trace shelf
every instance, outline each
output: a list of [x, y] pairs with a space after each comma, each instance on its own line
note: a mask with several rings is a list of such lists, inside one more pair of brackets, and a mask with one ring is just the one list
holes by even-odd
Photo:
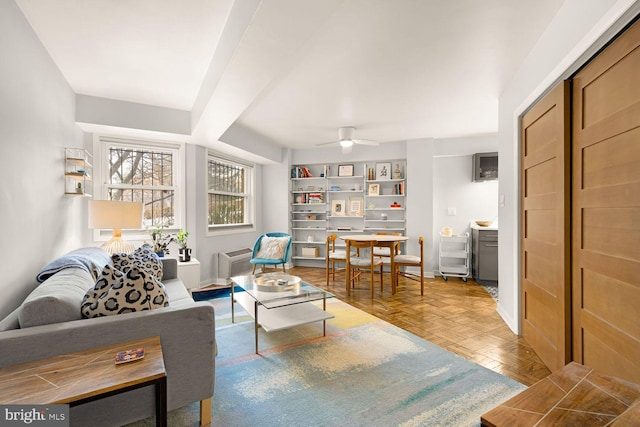
[[439, 253], [439, 273], [446, 279], [448, 276], [459, 277], [466, 281], [466, 279], [470, 274], [470, 237], [468, 232], [463, 235], [455, 236], [440, 236]]
[[458, 251], [442, 251], [440, 252], [440, 256], [448, 258], [459, 258], [464, 259], [468, 257], [468, 253], [465, 251], [462, 250]]
[[[397, 194], [406, 192], [406, 159], [394, 159], [384, 162], [352, 162], [354, 176], [337, 176], [339, 168], [343, 163], [330, 163], [300, 164], [292, 165], [290, 171], [289, 195], [290, 210], [289, 227], [292, 237], [292, 258], [294, 265], [317, 266], [319, 261], [325, 261], [325, 237], [330, 234], [344, 235], [383, 232], [405, 233], [406, 199], [405, 194]], [[397, 164], [402, 171], [403, 179], [369, 180], [368, 172], [384, 164], [390, 173]], [[300, 256], [304, 245], [319, 249], [319, 257], [308, 257]], [[354, 215], [335, 215], [331, 207], [340, 202], [346, 209], [341, 209], [345, 214], [351, 211], [352, 203]], [[377, 196], [381, 200], [377, 200], [367, 194], [370, 185], [378, 185], [381, 194]], [[322, 198], [322, 203], [296, 203], [296, 199], [301, 202], [308, 201], [308, 193], [318, 193], [316, 200]], [[401, 208], [394, 208], [390, 206], [394, 202], [400, 204]], [[389, 215], [387, 220], [377, 219], [385, 214]], [[314, 242], [307, 242], [307, 236], [313, 236]], [[307, 215], [316, 216], [316, 220], [306, 219]], [[376, 207], [370, 210], [365, 207], [369, 204]], [[320, 225], [322, 228], [304, 227]], [[311, 175], [311, 177], [304, 177], [300, 175]], [[305, 251], [309, 256], [314, 254]]]
[[86, 197], [91, 197], [89, 185], [91, 184], [93, 171], [91, 161], [91, 155], [85, 149], [79, 148], [65, 148], [64, 167], [64, 194]]
[[396, 183], [403, 182], [407, 179], [403, 178], [401, 179], [396, 179], [378, 180], [365, 180], [366, 183], [381, 183], [379, 184], [386, 183], [391, 183], [395, 182]]

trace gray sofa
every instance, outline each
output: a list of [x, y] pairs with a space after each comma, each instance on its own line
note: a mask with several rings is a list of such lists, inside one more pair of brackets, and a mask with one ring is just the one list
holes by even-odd
[[[21, 306], [0, 322], [0, 368], [11, 365], [71, 352], [155, 336], [160, 336], [167, 376], [168, 411], [200, 401], [202, 423], [208, 423], [214, 386], [216, 345], [215, 340], [215, 323], [213, 306], [205, 302], [194, 302], [184, 285], [177, 277], [177, 259], [163, 258], [163, 281], [170, 306], [152, 310], [87, 319], [80, 317], [80, 305], [85, 291], [94, 286], [95, 280], [86, 269], [72, 267], [57, 272], [37, 287]], [[116, 426], [153, 416], [155, 412], [154, 387], [146, 387], [71, 408], [70, 419], [72, 426]]]

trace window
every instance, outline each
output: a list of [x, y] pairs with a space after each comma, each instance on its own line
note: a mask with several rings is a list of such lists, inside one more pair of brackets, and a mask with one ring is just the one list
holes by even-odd
[[209, 228], [213, 230], [225, 228], [253, 227], [253, 166], [245, 165], [220, 158], [210, 154], [208, 160], [208, 222]]
[[103, 169], [103, 198], [109, 200], [142, 202], [143, 206], [143, 228], [160, 225], [171, 228], [181, 228], [181, 199], [178, 192], [180, 147], [176, 145], [170, 145], [145, 141], [129, 141], [106, 138], [101, 138], [103, 158], [101, 162]]

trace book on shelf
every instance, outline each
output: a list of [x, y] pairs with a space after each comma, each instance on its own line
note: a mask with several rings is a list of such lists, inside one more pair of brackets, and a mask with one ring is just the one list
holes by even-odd
[[337, 229], [339, 231], [351, 231], [352, 229], [352, 227], [348, 226], [338, 226]]
[[307, 196], [308, 201], [305, 203], [323, 203], [323, 194], [321, 193], [308, 193]]
[[291, 173], [291, 178], [309, 178], [313, 177], [312, 173], [310, 171], [307, 167], [297, 167], [297, 166], [292, 168]]

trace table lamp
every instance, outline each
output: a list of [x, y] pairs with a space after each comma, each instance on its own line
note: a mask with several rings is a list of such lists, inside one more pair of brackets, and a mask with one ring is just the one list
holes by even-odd
[[111, 254], [118, 253], [130, 253], [134, 251], [134, 246], [125, 242], [122, 238], [122, 229], [138, 229], [142, 228], [142, 203], [105, 200], [90, 200], [88, 204], [88, 224], [89, 228], [100, 229], [113, 229], [113, 237], [109, 240], [100, 246]]

